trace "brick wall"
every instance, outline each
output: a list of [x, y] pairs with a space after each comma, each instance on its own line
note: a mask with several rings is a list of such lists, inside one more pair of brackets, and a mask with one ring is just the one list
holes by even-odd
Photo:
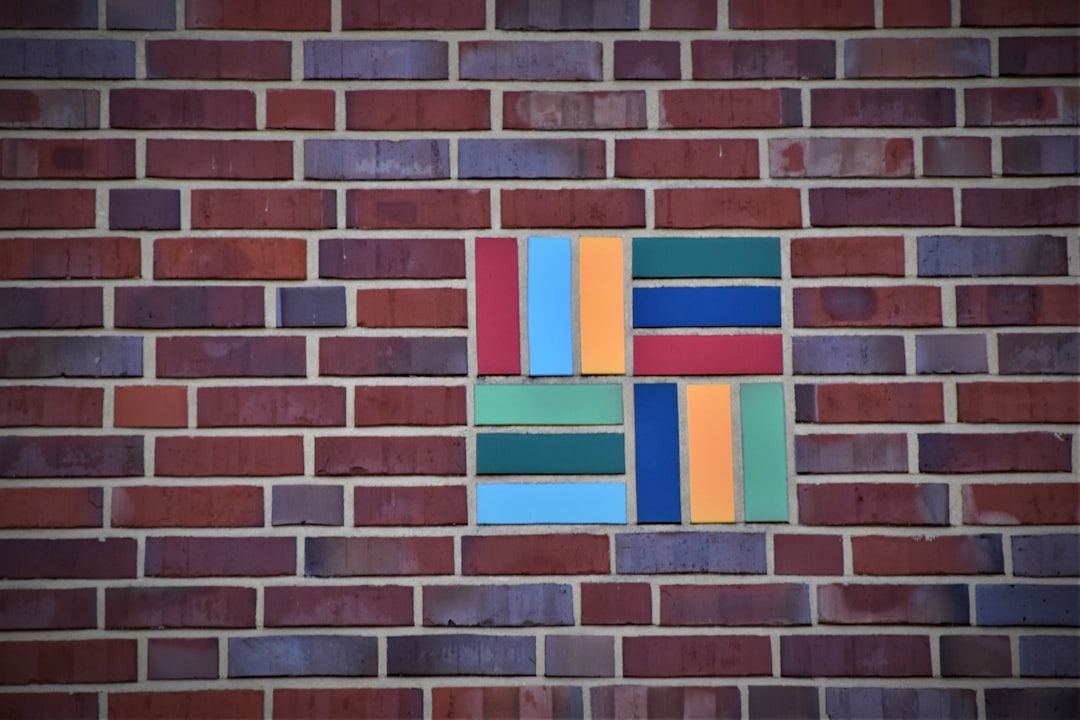
[[[1, 717], [851, 717], [1075, 717], [1080, 713], [1078, 408], [1080, 5], [1064, 0], [7, 0], [0, 5], [0, 643]], [[632, 413], [625, 426], [627, 525], [478, 525], [474, 384], [531, 381], [477, 376], [477, 238], [512, 238], [525, 291], [528, 236], [620, 236], [630, 238], [779, 238], [783, 374], [699, 378], [700, 383], [782, 382], [788, 464], [788, 522], [691, 524], [684, 467], [680, 523], [637, 523]], [[637, 379], [617, 376], [629, 412]], [[577, 336], [571, 384], [583, 384]]]

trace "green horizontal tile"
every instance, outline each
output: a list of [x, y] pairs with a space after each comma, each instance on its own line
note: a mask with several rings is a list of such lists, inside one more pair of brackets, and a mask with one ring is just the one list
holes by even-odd
[[624, 436], [620, 433], [549, 434], [483, 433], [477, 435], [477, 473], [483, 475], [620, 474], [625, 473]]
[[780, 240], [776, 237], [732, 237], [716, 238], [700, 237], [678, 238], [633, 238], [632, 274], [634, 278], [777, 278], [781, 277]]
[[614, 384], [567, 385], [479, 385], [475, 387], [475, 425], [610, 425], [623, 423], [622, 386]]

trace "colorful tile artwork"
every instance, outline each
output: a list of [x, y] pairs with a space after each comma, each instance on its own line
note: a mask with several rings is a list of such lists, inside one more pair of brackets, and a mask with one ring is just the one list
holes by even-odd
[[[633, 238], [628, 265], [622, 237], [529, 237], [525, 242], [524, 273], [519, 266], [519, 241], [514, 238], [477, 238], [475, 251], [478, 381], [475, 391], [477, 517], [479, 524], [626, 524], [634, 514], [638, 523], [682, 523], [686, 507], [691, 523], [784, 522], [788, 520], [787, 440], [783, 385], [779, 382], [734, 382], [736, 376], [783, 374], [779, 238]], [[526, 343], [520, 343], [521, 307], [525, 309]], [[631, 405], [630, 421], [623, 402]]]

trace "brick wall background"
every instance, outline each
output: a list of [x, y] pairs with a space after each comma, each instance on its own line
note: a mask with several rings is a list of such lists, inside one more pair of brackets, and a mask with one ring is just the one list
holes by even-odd
[[[1075, 717], [1080, 714], [1078, 408], [1080, 5], [1066, 0], [4, 0], [0, 8], [0, 633], [0, 717], [761, 717]], [[477, 527], [471, 385], [476, 377], [474, 239], [535, 234], [781, 238], [791, 522], [762, 524]]]

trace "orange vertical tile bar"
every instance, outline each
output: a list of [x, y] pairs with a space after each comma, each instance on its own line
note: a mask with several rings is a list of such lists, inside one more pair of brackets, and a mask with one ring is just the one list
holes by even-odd
[[692, 523], [735, 522], [734, 482], [730, 385], [687, 385], [690, 494], [690, 514]]
[[623, 241], [618, 237], [581, 237], [579, 249], [581, 362], [582, 374], [625, 374], [624, 296]]

